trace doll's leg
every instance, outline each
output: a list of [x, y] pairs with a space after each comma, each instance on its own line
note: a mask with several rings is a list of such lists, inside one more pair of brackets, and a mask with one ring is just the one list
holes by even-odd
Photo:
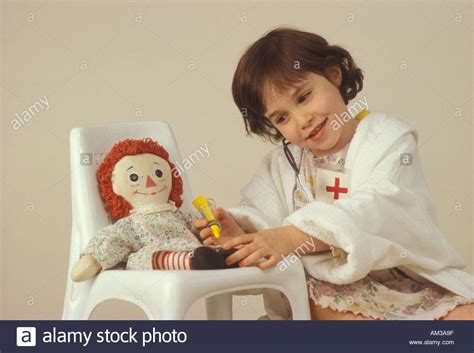
[[127, 269], [134, 270], [187, 270], [191, 269], [200, 270], [223, 269], [226, 268], [237, 267], [238, 263], [229, 267], [225, 262], [225, 258], [235, 251], [235, 249], [224, 251], [220, 249], [218, 250], [208, 247], [200, 247], [192, 251], [172, 251], [156, 250], [157, 246], [149, 245], [132, 254], [128, 258]]
[[153, 269], [170, 270], [188, 270], [192, 268], [191, 262], [193, 255], [193, 251], [158, 251], [153, 254], [152, 263]]
[[194, 250], [193, 256], [191, 260], [191, 269], [198, 270], [210, 270], [219, 269], [234, 268], [239, 267], [238, 263], [228, 266], [225, 261], [227, 257], [234, 253], [238, 249], [232, 248], [233, 249], [224, 250], [221, 248], [215, 248], [204, 246], [202, 246]]
[[225, 261], [225, 258], [237, 250], [233, 249], [228, 250], [216, 249], [210, 247], [202, 246], [191, 252], [179, 252], [161, 251], [153, 253], [153, 263], [154, 269], [171, 270], [185, 269], [204, 270], [222, 269], [238, 267], [238, 264], [228, 266]]
[[152, 244], [145, 246], [136, 252], [131, 254], [128, 258], [127, 267], [128, 270], [156, 270], [160, 269], [165, 270], [170, 270], [191, 269], [191, 259], [193, 252], [191, 251], [169, 251], [157, 250], [157, 246]]
[[236, 251], [236, 249], [224, 250], [220, 249], [216, 249], [209, 247], [202, 246], [191, 252], [159, 251], [155, 252], [153, 255], [153, 269], [170, 270], [180, 270], [184, 269], [205, 270], [221, 269], [238, 267], [238, 264], [228, 266], [225, 261], [226, 257]]

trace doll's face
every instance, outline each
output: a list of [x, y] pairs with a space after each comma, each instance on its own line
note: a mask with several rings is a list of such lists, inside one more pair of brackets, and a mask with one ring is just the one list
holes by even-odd
[[137, 208], [154, 203], [160, 204], [168, 202], [172, 184], [172, 176], [171, 169], [167, 161], [160, 157], [153, 154], [146, 153], [137, 155], [123, 157], [115, 166], [112, 175], [112, 184], [114, 193], [121, 196], [132, 205], [133, 208]]

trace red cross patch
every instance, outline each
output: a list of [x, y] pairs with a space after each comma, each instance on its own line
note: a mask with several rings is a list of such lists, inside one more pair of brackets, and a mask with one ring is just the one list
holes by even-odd
[[330, 170], [318, 168], [316, 172], [316, 200], [325, 202], [332, 203], [340, 199], [349, 197], [350, 176], [347, 174]]

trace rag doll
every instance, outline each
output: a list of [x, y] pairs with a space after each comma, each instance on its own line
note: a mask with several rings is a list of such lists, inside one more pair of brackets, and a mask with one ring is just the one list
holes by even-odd
[[126, 262], [126, 269], [131, 270], [221, 269], [228, 268], [224, 260], [236, 249], [226, 250], [203, 246], [194, 232], [192, 215], [181, 212], [183, 184], [178, 172], [169, 158], [168, 153], [160, 144], [148, 138], [141, 140], [128, 139], [116, 143], [98, 168], [97, 175], [101, 196], [114, 223], [99, 230], [80, 254], [80, 259], [73, 268], [71, 276], [73, 281], [80, 282], [91, 278], [101, 271], [108, 269], [122, 262]]

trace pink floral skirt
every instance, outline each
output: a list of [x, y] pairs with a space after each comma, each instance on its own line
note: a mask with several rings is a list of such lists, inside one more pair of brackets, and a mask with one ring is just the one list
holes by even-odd
[[339, 312], [349, 312], [371, 318], [386, 320], [432, 320], [441, 318], [445, 316], [458, 305], [470, 304], [472, 301], [451, 292], [433, 283], [420, 283], [397, 268], [387, 270], [373, 271], [366, 277], [350, 284], [340, 285], [335, 284], [310, 277], [308, 281], [309, 293], [314, 303], [324, 308], [328, 307]]

